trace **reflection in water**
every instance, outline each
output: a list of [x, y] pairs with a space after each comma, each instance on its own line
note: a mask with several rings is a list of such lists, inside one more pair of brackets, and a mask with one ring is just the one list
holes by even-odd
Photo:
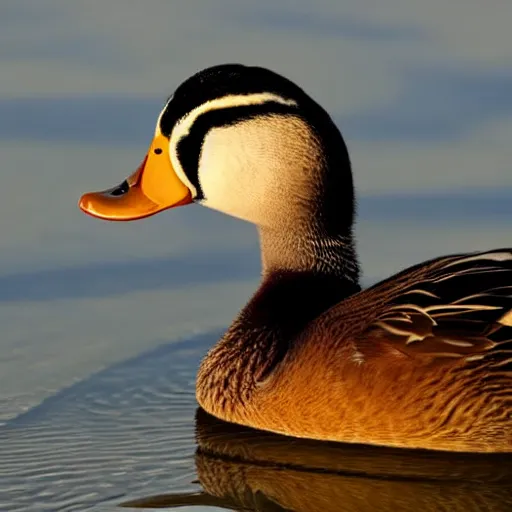
[[198, 409], [196, 415], [196, 469], [203, 491], [199, 493], [159, 495], [123, 503], [123, 507], [146, 508], [171, 508], [189, 505], [220, 507], [235, 510], [273, 511], [381, 511], [385, 510], [402, 511], [497, 511], [512, 510], [512, 477], [511, 456], [501, 454], [455, 454], [370, 447], [303, 440], [281, 436], [223, 422]]

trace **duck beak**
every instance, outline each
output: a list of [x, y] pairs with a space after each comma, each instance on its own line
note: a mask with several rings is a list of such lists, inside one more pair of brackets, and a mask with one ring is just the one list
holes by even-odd
[[79, 208], [89, 215], [99, 218], [114, 221], [126, 221], [139, 219], [153, 215], [166, 209], [192, 203], [192, 196], [190, 190], [181, 182], [172, 166], [169, 155], [169, 139], [158, 133], [153, 140], [146, 156], [137, 170], [123, 182], [117, 186], [103, 191], [86, 193], [80, 198]]

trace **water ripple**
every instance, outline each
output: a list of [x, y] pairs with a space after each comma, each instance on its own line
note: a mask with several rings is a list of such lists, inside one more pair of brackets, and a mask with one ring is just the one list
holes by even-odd
[[194, 392], [195, 373], [200, 359], [221, 333], [214, 332], [196, 336], [191, 339], [165, 345], [126, 362], [111, 367], [49, 398], [36, 407], [7, 422], [0, 430], [0, 479], [1, 483], [0, 509], [12, 512], [27, 511], [84, 511], [94, 509], [100, 504], [113, 507], [123, 498], [165, 490], [190, 491], [195, 489], [194, 449], [194, 414], [196, 407]]

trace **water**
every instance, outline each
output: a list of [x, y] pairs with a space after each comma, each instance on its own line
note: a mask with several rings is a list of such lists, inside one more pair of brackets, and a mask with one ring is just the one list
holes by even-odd
[[[330, 510], [340, 499], [348, 510], [474, 509], [503, 511], [510, 501], [505, 464], [475, 460], [414, 458], [388, 451], [323, 447], [214, 424], [211, 430], [223, 439], [222, 450], [213, 438], [197, 445], [195, 433], [214, 420], [197, 421], [193, 389], [197, 363], [257, 287], [259, 264], [257, 240], [253, 227], [193, 205], [135, 223], [109, 224], [86, 218], [75, 206], [81, 192], [116, 184], [135, 169], [144, 155], [163, 101], [184, 78], [201, 68], [224, 62], [256, 63], [276, 70], [298, 82], [330, 111], [344, 133], [352, 158], [360, 206], [356, 234], [366, 283], [388, 276], [404, 267], [440, 254], [512, 245], [510, 227], [512, 220], [512, 118], [509, 20], [512, 7], [457, 0], [424, 4], [387, 0], [383, 2], [261, 2], [241, 5], [233, 0], [179, 2], [116, 0], [86, 2], [3, 0], [0, 11], [0, 510], [116, 510], [119, 503], [169, 493], [159, 503], [251, 507], [261, 510]], [[238, 454], [242, 441], [249, 456], [242, 464]]]
[[185, 491], [193, 489], [194, 469], [193, 459], [194, 447], [194, 368], [205, 345], [217, 333], [209, 333], [194, 339], [161, 346], [129, 360], [112, 366], [58, 392], [27, 412], [6, 423], [0, 435], [3, 454], [0, 478], [8, 490], [0, 506], [1, 510], [95, 510], [98, 504], [110, 503], [115, 506], [120, 500], [148, 491], [172, 488]]

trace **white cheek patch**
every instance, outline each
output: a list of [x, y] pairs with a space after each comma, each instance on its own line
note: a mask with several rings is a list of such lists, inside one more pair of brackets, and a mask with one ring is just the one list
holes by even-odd
[[[270, 102], [276, 102], [284, 105], [293, 106], [297, 106], [297, 102], [293, 100], [284, 98], [276, 94], [270, 93], [257, 93], [245, 95], [229, 95], [206, 102], [198, 106], [177, 122], [173, 128], [170, 138], [169, 152], [172, 165], [177, 175], [180, 179], [191, 191], [194, 198], [197, 197], [197, 190], [187, 177], [184, 171], [178, 156], [177, 149], [180, 140], [187, 136], [197, 119], [202, 115], [211, 111], [223, 109], [228, 109], [232, 107], [259, 105]], [[167, 106], [166, 106], [160, 115], [157, 125], [158, 128], [161, 117]]]
[[258, 224], [273, 223], [276, 217], [281, 215], [283, 209], [282, 205], [290, 203], [290, 191], [304, 191], [309, 189], [310, 171], [314, 166], [312, 163], [318, 156], [309, 128], [303, 120], [293, 116], [285, 116], [277, 114], [263, 118], [254, 118], [230, 126], [218, 127], [209, 131], [205, 138], [199, 162], [198, 176], [205, 198], [202, 204], [227, 214]]
[[254, 181], [254, 167], [258, 162], [254, 155], [248, 154], [244, 137], [246, 131], [242, 123], [235, 127], [221, 127], [212, 129], [205, 137], [198, 167], [199, 180], [205, 197], [203, 205], [231, 214], [236, 213], [238, 217], [246, 218], [244, 210], [250, 195], [257, 193], [255, 189], [250, 187], [250, 183]]

